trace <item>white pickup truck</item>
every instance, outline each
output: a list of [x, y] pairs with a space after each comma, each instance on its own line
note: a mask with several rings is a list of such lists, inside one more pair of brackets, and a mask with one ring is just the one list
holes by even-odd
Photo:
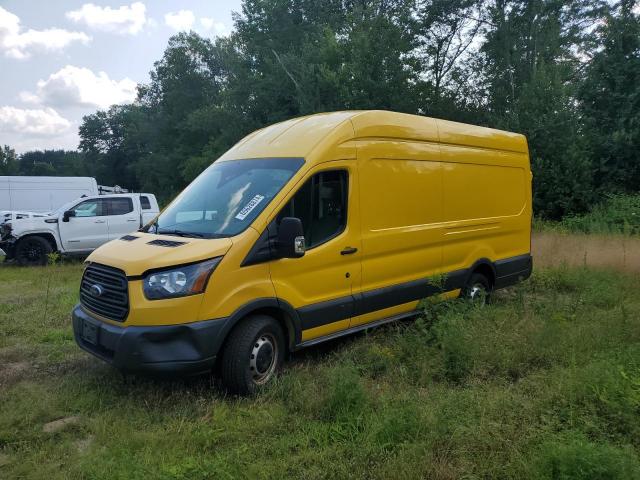
[[85, 255], [105, 243], [137, 230], [155, 218], [159, 212], [157, 201], [153, 194], [139, 193], [141, 194], [118, 194], [83, 197], [67, 203], [55, 211], [44, 216], [33, 216], [11, 220], [0, 225], [0, 249], [4, 250], [7, 260], [14, 259], [21, 265], [42, 265], [47, 263], [49, 254], [53, 252], [67, 255]]

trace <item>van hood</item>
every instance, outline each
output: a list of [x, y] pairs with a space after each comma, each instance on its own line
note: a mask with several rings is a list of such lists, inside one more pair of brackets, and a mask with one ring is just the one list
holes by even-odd
[[[136, 237], [132, 240], [115, 239], [96, 249], [86, 260], [121, 269], [128, 276], [138, 276], [151, 269], [175, 266], [204, 260], [224, 255], [233, 244], [230, 238], [208, 239], [202, 239], [135, 232], [126, 237]], [[181, 243], [174, 246], [166, 246], [150, 244], [152, 241], [163, 241]]]

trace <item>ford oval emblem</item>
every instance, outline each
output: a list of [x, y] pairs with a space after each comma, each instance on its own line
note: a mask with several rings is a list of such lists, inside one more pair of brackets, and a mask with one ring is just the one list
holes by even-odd
[[103, 289], [101, 285], [97, 284], [93, 284], [92, 286], [91, 284], [90, 291], [91, 295], [95, 297], [99, 297], [102, 296], [103, 292]]

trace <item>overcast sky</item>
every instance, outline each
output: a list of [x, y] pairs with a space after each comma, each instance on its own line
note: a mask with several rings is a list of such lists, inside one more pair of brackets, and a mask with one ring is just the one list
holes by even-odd
[[161, 58], [169, 37], [179, 31], [193, 29], [207, 38], [228, 34], [232, 27], [232, 11], [240, 11], [240, 0], [153, 0], [126, 2], [96, 0], [92, 2], [69, 0], [0, 0], [0, 145], [8, 145], [20, 152], [36, 149], [54, 148], [76, 149], [79, 141], [78, 128], [84, 115], [116, 103], [127, 103], [135, 100], [135, 84], [148, 81], [153, 62]]

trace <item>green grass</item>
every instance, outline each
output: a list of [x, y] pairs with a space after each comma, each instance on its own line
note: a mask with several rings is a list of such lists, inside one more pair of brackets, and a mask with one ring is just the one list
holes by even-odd
[[[273, 386], [251, 400], [226, 397], [209, 376], [182, 380], [156, 380], [124, 376], [82, 352], [73, 343], [68, 315], [76, 298], [81, 266], [61, 265], [37, 269], [0, 268], [0, 478], [109, 478], [211, 479], [260, 478], [393, 478], [640, 479], [640, 277], [614, 272], [564, 268], [538, 271], [530, 281], [496, 295], [494, 305], [478, 309], [460, 302], [426, 303], [424, 319], [393, 325], [296, 354]], [[76, 415], [81, 420], [53, 434], [42, 431], [45, 422]]]
[[589, 212], [585, 214], [566, 217], [560, 221], [549, 221], [537, 218], [534, 222], [534, 230], [541, 231], [552, 231], [562, 233], [575, 233], [607, 235], [611, 234], [634, 235], [640, 234], [640, 195], [610, 194]]

